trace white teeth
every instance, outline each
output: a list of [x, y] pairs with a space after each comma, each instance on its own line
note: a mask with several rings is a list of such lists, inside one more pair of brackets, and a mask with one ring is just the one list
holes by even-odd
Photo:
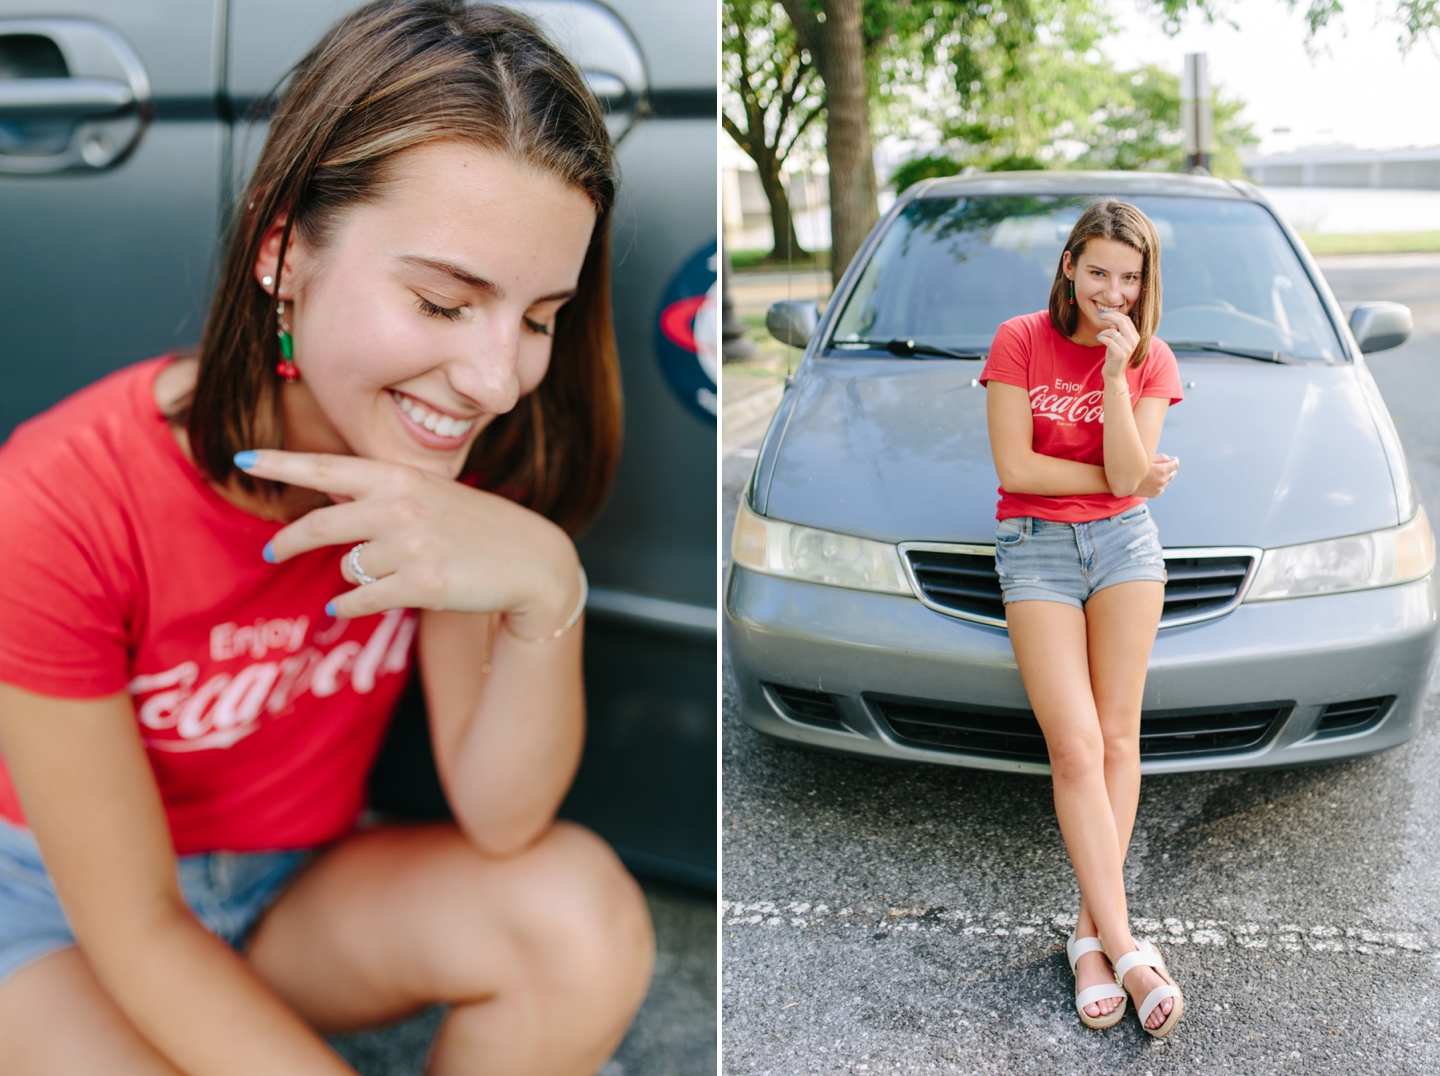
[[403, 412], [418, 424], [442, 437], [458, 437], [468, 433], [473, 426], [474, 420], [461, 420], [435, 412], [409, 397], [398, 393], [391, 393]]

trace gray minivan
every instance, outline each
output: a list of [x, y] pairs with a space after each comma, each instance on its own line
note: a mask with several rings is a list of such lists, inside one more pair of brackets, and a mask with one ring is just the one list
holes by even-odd
[[[585, 822], [613, 843], [632, 869], [703, 887], [715, 885], [715, 496], [716, 6], [711, 0], [515, 0], [575, 60], [606, 107], [622, 173], [614, 236], [613, 294], [626, 400], [626, 439], [617, 483], [603, 514], [578, 545], [591, 581], [585, 658], [589, 725], [585, 759], [562, 813]], [[213, 283], [217, 243], [234, 200], [262, 146], [269, 103], [287, 71], [357, 0], [156, 0], [138, 5], [102, 0], [0, 0], [0, 354], [6, 391], [0, 395], [0, 439], [30, 416], [113, 369], [196, 342]], [[417, 688], [402, 706], [372, 779], [373, 805], [394, 814], [423, 818], [444, 812]]]
[[777, 336], [808, 347], [760, 450], [737, 520], [725, 596], [726, 632], [745, 721], [763, 732], [805, 745], [879, 757], [1012, 771], [1047, 772], [1049, 758], [1011, 652], [993, 559], [997, 489], [979, 375], [995, 329], [1010, 317], [1045, 308], [1063, 244], [1086, 204], [1103, 195], [1132, 201], [1154, 220], [1161, 238], [1164, 311], [1157, 333], [1176, 353], [1186, 398], [1167, 417], [1159, 449], [1183, 460], [1176, 482], [1151, 503], [1170, 576], [1144, 694], [1140, 739], [1143, 772], [1295, 766], [1374, 753], [1401, 744], [1416, 733], [1438, 633], [1433, 542], [1393, 424], [1363, 356], [1404, 342], [1413, 321], [1397, 303], [1361, 304], [1346, 319], [1303, 244], [1252, 185], [1203, 177], [1133, 173], [1017, 172], [930, 181], [906, 191], [859, 251], [818, 323], [813, 304], [775, 304], [768, 319]]

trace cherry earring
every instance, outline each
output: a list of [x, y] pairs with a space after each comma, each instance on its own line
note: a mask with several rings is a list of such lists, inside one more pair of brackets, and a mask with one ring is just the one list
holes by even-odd
[[1069, 305], [1075, 305], [1075, 293], [1073, 283], [1071, 280], [1069, 287]]
[[285, 315], [285, 304], [282, 299], [277, 305], [277, 332], [282, 359], [276, 366], [276, 372], [286, 383], [293, 383], [299, 380], [299, 369], [293, 361], [293, 341]]

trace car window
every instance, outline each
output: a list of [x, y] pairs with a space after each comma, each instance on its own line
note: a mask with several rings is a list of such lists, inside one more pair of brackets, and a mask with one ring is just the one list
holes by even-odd
[[[987, 350], [997, 327], [1008, 318], [1045, 308], [1064, 240], [1091, 197], [1013, 197], [921, 198], [907, 205], [889, 226], [840, 313], [830, 346], [841, 351], [864, 350], [891, 340], [916, 340], [957, 350]], [[1153, 196], [1129, 198], [1155, 221], [1162, 248], [1163, 314], [1158, 333], [1162, 339], [1279, 353], [1300, 360], [1338, 362], [1344, 353], [1317, 294], [1278, 224], [1263, 207], [1245, 201]]]

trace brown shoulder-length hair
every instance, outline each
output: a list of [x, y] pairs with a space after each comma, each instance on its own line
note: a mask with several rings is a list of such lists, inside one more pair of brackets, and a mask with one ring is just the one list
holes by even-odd
[[[1155, 226], [1145, 213], [1132, 204], [1113, 199], [1105, 199], [1092, 204], [1082, 213], [1063, 248], [1070, 253], [1072, 265], [1076, 265], [1089, 240], [1106, 239], [1126, 244], [1142, 255], [1141, 292], [1131, 314], [1139, 334], [1139, 342], [1129, 361], [1131, 368], [1140, 366], [1147, 356], [1151, 340], [1160, 320], [1162, 291], [1160, 268], [1160, 240]], [[1070, 280], [1064, 274], [1064, 255], [1062, 251], [1048, 303], [1051, 325], [1066, 338], [1073, 336], [1078, 327], [1079, 313], [1069, 297]]]
[[615, 189], [613, 153], [600, 107], [575, 68], [524, 17], [495, 5], [451, 0], [379, 0], [352, 13], [331, 30], [299, 65], [278, 104], [264, 149], [231, 230], [200, 348], [198, 382], [185, 419], [195, 460], [208, 479], [256, 488], [257, 482], [233, 466], [233, 454], [247, 448], [282, 447], [275, 302], [253, 277], [263, 238], [272, 221], [284, 220], [275, 290], [292, 230], [313, 249], [323, 249], [344, 210], [380, 196], [393, 158], [407, 149], [447, 139], [468, 142], [547, 170], [586, 192], [598, 219], [574, 295], [556, 317], [550, 369], [536, 390], [487, 426], [473, 446], [460, 477], [521, 502], [575, 533], [600, 510], [618, 462], [621, 432], [621, 391], [609, 295], [609, 232]]

